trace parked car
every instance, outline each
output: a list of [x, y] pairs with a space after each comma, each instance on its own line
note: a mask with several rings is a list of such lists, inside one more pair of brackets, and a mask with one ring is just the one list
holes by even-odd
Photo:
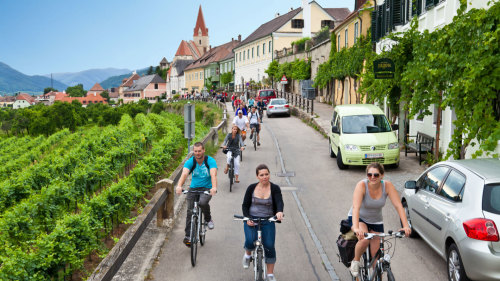
[[399, 160], [400, 153], [398, 141], [395, 132], [392, 130], [397, 130], [397, 125], [391, 125], [380, 108], [374, 105], [368, 104], [354, 104], [352, 105], [342, 105], [336, 106], [331, 121], [332, 129], [329, 135], [329, 151], [330, 157], [337, 158], [337, 166], [341, 169], [347, 169], [349, 165], [367, 165], [373, 162], [378, 162], [385, 165], [389, 164], [395, 167], [399, 166]]
[[500, 159], [471, 159], [440, 162], [427, 169], [416, 181], [407, 181], [401, 199], [407, 215], [414, 237], [418, 233], [442, 258], [446, 260], [449, 280], [468, 280], [467, 277], [474, 280], [500, 280], [500, 247], [498, 227], [500, 223]]
[[266, 110], [266, 114], [269, 119], [273, 116], [280, 115], [285, 115], [289, 117], [290, 117], [290, 108], [288, 103], [286, 99], [280, 98], [273, 98], [275, 99], [271, 99], [267, 106]]
[[277, 98], [277, 95], [275, 90], [271, 89], [267, 89], [263, 90], [259, 90], [257, 93], [255, 101], [263, 100], [266, 104], [267, 105], [271, 99]]

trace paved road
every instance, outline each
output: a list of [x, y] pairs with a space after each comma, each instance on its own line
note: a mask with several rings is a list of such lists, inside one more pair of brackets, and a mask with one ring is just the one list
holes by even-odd
[[[277, 226], [277, 261], [275, 273], [278, 280], [350, 280], [348, 270], [338, 260], [335, 242], [338, 235], [340, 220], [346, 218], [352, 199], [352, 192], [356, 182], [364, 177], [364, 168], [352, 168], [346, 171], [338, 170], [335, 161], [329, 157], [326, 139], [296, 118], [282, 118], [264, 119], [262, 138], [262, 145], [257, 151], [245, 150], [241, 170], [240, 183], [229, 193], [227, 176], [222, 173], [226, 155], [219, 153], [216, 158], [219, 168], [219, 193], [212, 199], [211, 204], [216, 228], [208, 233], [205, 246], [199, 248], [197, 267], [193, 268], [190, 263], [190, 251], [182, 243], [184, 224], [184, 218], [180, 218], [165, 244], [150, 276], [155, 280], [254, 280], [251, 269], [243, 270], [241, 264], [244, 237], [242, 223], [232, 221], [232, 214], [241, 214], [241, 205], [244, 193], [248, 185], [257, 181], [254, 168], [261, 163], [266, 163], [270, 168], [273, 175], [271, 180], [281, 186], [283, 190], [285, 206], [285, 222]], [[393, 272], [398, 280], [445, 280], [445, 262], [420, 239], [399, 239], [397, 243], [393, 263]], [[406, 179], [413, 178], [423, 170], [412, 161], [402, 161], [399, 170], [387, 170], [386, 177], [400, 187]], [[386, 229], [395, 229], [399, 227], [399, 220], [392, 204], [388, 203], [383, 212]], [[275, 176], [282, 171], [295, 172], [295, 176], [288, 178]]]

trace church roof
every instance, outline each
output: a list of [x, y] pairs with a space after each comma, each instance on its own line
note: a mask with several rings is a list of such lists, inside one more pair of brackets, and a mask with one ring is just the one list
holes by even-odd
[[199, 58], [201, 55], [198, 49], [194, 43], [193, 41], [188, 42], [184, 40], [182, 40], [175, 55], [176, 56], [191, 56], [195, 59]]
[[201, 28], [202, 36], [208, 36], [208, 29], [205, 24], [202, 9], [200, 4], [196, 25], [194, 29], [193, 37], [194, 36], [198, 36], [198, 32]]
[[95, 85], [89, 90], [92, 91], [104, 91], [104, 90], [100, 84], [99, 83], [95, 83]]

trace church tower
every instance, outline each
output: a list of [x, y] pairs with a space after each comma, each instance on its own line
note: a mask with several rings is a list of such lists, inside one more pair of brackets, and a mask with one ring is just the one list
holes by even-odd
[[206, 53], [209, 49], [209, 42], [208, 29], [205, 24], [201, 6], [200, 4], [197, 20], [193, 35], [193, 40], [196, 46], [200, 52], [202, 54]]

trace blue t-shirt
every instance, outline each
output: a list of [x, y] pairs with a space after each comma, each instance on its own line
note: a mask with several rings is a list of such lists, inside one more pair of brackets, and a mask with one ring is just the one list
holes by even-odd
[[[202, 187], [207, 188], [212, 188], [211, 178], [209, 168], [208, 170], [204, 162], [200, 165], [196, 162], [196, 166], [192, 173], [192, 178], [190, 186], [192, 188]], [[216, 162], [213, 157], [208, 156], [207, 162], [210, 168], [217, 168]], [[184, 167], [190, 170], [193, 166], [194, 157], [192, 157], [185, 162]]]

